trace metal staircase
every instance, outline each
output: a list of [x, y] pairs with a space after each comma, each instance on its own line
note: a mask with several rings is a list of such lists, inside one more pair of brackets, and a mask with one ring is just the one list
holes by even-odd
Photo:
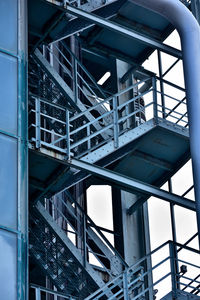
[[[60, 73], [62, 73], [62, 78], [56, 71], [48, 62], [40, 52], [36, 49], [34, 56], [42, 67], [44, 71], [54, 82], [54, 83], [60, 87], [60, 89], [70, 104], [77, 112], [81, 112], [85, 111], [84, 117], [90, 122], [94, 121], [95, 117], [90, 111], [87, 111], [88, 104], [91, 106], [97, 101], [98, 97], [86, 80], [82, 77], [87, 75], [87, 81], [90, 80], [95, 86], [101, 96], [106, 97], [90, 75], [72, 54], [70, 51], [71, 58], [71, 62], [67, 59], [65, 55], [58, 49], [59, 53], [61, 56], [61, 61], [64, 59], [63, 63], [60, 62], [56, 56], [52, 54], [58, 62], [59, 64]], [[94, 126], [97, 131], [101, 129], [100, 123], [95, 122], [93, 126]], [[99, 114], [98, 107], [95, 111]], [[101, 107], [101, 114], [104, 107]], [[107, 137], [107, 133], [104, 133], [105, 137]], [[65, 50], [69, 51], [65, 46]], [[81, 70], [79, 71], [77, 70], [81, 68]], [[82, 73], [80, 76], [80, 72]]]
[[[87, 215], [84, 209], [72, 196], [67, 189], [93, 174], [133, 193], [138, 199], [126, 212], [130, 214], [145, 202], [151, 194], [170, 202], [173, 196], [173, 203], [195, 210], [194, 204], [191, 200], [174, 195], [158, 189], [164, 183], [189, 159], [189, 139], [186, 103], [185, 97], [176, 97], [161, 90], [162, 79], [140, 67], [138, 78], [133, 84], [113, 95], [109, 95], [100, 88], [92, 76], [69, 48], [64, 41], [46, 47], [48, 55], [43, 54], [37, 48], [31, 56], [29, 66], [29, 138], [30, 160], [30, 198], [33, 206], [30, 216], [30, 254], [45, 276], [49, 277], [52, 284], [59, 292], [49, 291], [35, 285], [31, 286], [39, 300], [42, 293], [68, 299], [135, 299], [156, 299], [156, 286], [170, 276], [172, 284], [165, 299], [174, 299], [174, 292], [177, 298], [187, 297], [188, 289], [193, 288], [193, 294], [199, 291], [199, 287], [193, 287], [193, 283], [198, 284], [198, 278], [180, 276], [175, 249], [182, 246], [169, 241], [141, 259], [135, 264], [129, 267], [99, 228]], [[164, 247], [169, 247], [169, 255], [151, 268], [149, 263], [154, 254]], [[170, 263], [170, 271], [158, 279], [150, 283], [150, 275], [166, 262]], [[179, 95], [184, 89], [166, 81]], [[180, 259], [180, 263], [192, 264]], [[196, 252], [191, 247], [186, 250]], [[163, 149], [168, 152], [164, 157]], [[57, 193], [64, 189], [63, 193]], [[72, 19], [72, 23], [77, 21]]]
[[[40, 213], [33, 211], [31, 215], [30, 238], [30, 253], [42, 270], [45, 275], [49, 277], [58, 290], [62, 291], [67, 295], [77, 296], [81, 295], [79, 299], [83, 299], [90, 293], [100, 286], [103, 286], [103, 283], [95, 277], [94, 271], [87, 265], [85, 269], [82, 263], [78, 252], [64, 232], [58, 227], [54, 221], [46, 211], [42, 205], [38, 203], [37, 208]], [[43, 218], [40, 218], [42, 214]]]
[[[93, 274], [95, 280], [96, 286], [89, 276], [90, 270], [87, 266], [83, 267], [81, 257], [77, 262], [74, 256], [78, 257], [76, 252], [73, 248], [73, 255], [69, 246], [70, 241], [66, 242], [66, 232], [64, 236], [60, 233], [56, 233], [55, 220], [50, 222], [43, 206], [40, 203], [36, 208], [40, 213], [33, 214], [33, 222], [37, 229], [33, 228], [33, 234], [32, 232], [34, 246], [31, 245], [31, 253], [47, 275], [51, 278], [56, 287], [65, 293], [54, 292], [46, 290], [38, 286], [31, 286], [39, 295], [42, 290], [48, 296], [51, 292], [60, 297], [67, 298], [69, 293], [72, 299], [83, 299], [87, 300], [98, 299], [125, 299], [129, 300], [144, 299], [155, 299], [162, 283], [165, 288], [166, 294], [162, 299], [164, 300], [177, 299], [192, 299], [196, 300], [200, 299], [199, 278], [199, 266], [192, 261], [191, 257], [195, 255], [199, 257], [199, 251], [188, 246], [187, 243], [183, 245], [169, 241], [166, 242], [141, 259], [135, 264], [129, 267], [125, 267], [124, 271], [97, 289], [97, 282], [100, 283], [97, 274]], [[153, 279], [152, 283], [147, 285], [148, 277], [153, 272]], [[185, 250], [188, 254], [187, 259], [183, 259], [182, 254]], [[154, 260], [152, 267], [148, 268], [148, 260]], [[45, 224], [43, 229], [40, 214], [43, 215]], [[94, 292], [92, 294], [92, 288], [94, 288]], [[198, 275], [193, 278], [195, 273]], [[48, 226], [52, 222], [52, 226]], [[41, 299], [36, 297], [36, 300]], [[55, 231], [52, 232], [53, 227]], [[61, 237], [62, 241], [58, 238]]]
[[[36, 79], [44, 84], [36, 90], [31, 90], [29, 97], [30, 108], [29, 113], [29, 130], [30, 148], [39, 152], [32, 151], [30, 165], [33, 176], [33, 193], [30, 189], [31, 194], [35, 195], [38, 190], [44, 190], [42, 196], [46, 195], [43, 180], [48, 180], [50, 173], [56, 168], [61, 170], [62, 180], [54, 182], [51, 187], [49, 183], [48, 196], [57, 192], [70, 184], [72, 178], [73, 185], [78, 180], [83, 179], [85, 174], [75, 171], [66, 163], [73, 157], [89, 163], [96, 163], [105, 166], [114, 162], [119, 162], [119, 166], [115, 163], [113, 170], [138, 180], [145, 179], [148, 183], [160, 186], [166, 181], [169, 176], [183, 165], [189, 157], [189, 147], [187, 114], [185, 98], [178, 99], [171, 95], [161, 93], [158, 88], [159, 79], [145, 74], [145, 78], [137, 82], [125, 89], [103, 100], [98, 94], [93, 91], [92, 97], [96, 102], [90, 102], [91, 92], [89, 84], [85, 85], [85, 81], [79, 85], [80, 89], [78, 101], [75, 101], [75, 94], [67, 84], [40, 53], [36, 51], [37, 59], [40, 63], [35, 63], [36, 56], [32, 59], [40, 72], [34, 72], [41, 77]], [[148, 176], [148, 174], [138, 173], [139, 168], [141, 173], [144, 167], [128, 169], [125, 157], [129, 157], [132, 152], [132, 163], [138, 163], [148, 164], [149, 172], [154, 172], [154, 176]], [[40, 177], [36, 169], [39, 163], [45, 164], [45, 159], [47, 166], [42, 172], [47, 172]], [[169, 158], [162, 157], [163, 151], [167, 146]], [[152, 145], [151, 150], [145, 146], [150, 140]], [[181, 88], [173, 85], [173, 89], [183, 92]], [[30, 81], [33, 86], [40, 86], [36, 83], [32, 83], [32, 75]], [[40, 157], [38, 153], [45, 154], [46, 158]], [[162, 97], [165, 97], [165, 106], [163, 106]], [[53, 91], [50, 98], [48, 99], [49, 91]], [[38, 189], [37, 183], [38, 179], [41, 183]], [[125, 102], [121, 101], [124, 97], [128, 98]], [[56, 158], [53, 163], [50, 157]], [[176, 145], [176, 153], [172, 150]], [[174, 137], [173, 132], [178, 133]], [[157, 137], [152, 140], [153, 135]], [[167, 111], [164, 115], [163, 110]], [[70, 94], [70, 102], [68, 100]]]
[[[97, 273], [94, 266], [88, 261], [95, 258], [99, 265], [100, 270], [104, 273], [104, 277], [109, 281], [118, 276], [127, 265], [112, 245], [106, 238], [90, 218], [86, 215], [81, 207], [75, 200], [68, 191], [64, 193], [45, 201], [45, 206], [38, 202], [32, 210], [30, 218], [30, 252], [39, 266], [46, 275], [49, 276], [52, 282], [57, 289], [69, 295], [84, 299], [98, 288], [103, 287], [105, 283]], [[109, 290], [106, 297], [111, 297], [113, 293]], [[114, 286], [119, 290], [119, 285]]]

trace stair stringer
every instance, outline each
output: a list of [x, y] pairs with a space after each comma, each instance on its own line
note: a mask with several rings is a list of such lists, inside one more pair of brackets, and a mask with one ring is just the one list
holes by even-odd
[[[84, 112], [84, 117], [91, 122], [95, 120], [94, 116], [88, 111], [86, 107], [78, 98], [76, 102], [75, 100], [74, 93], [56, 71], [49, 63], [46, 59], [37, 48], [34, 53], [34, 56], [39, 63], [42, 64], [43, 67], [48, 74], [57, 85], [59, 85], [62, 92], [68, 100], [72, 106], [76, 109], [77, 112]], [[93, 123], [94, 128], [98, 131], [102, 129], [101, 125], [97, 122]], [[110, 136], [106, 133], [104, 131], [101, 135], [103, 139], [108, 139], [109, 137]]]
[[[92, 239], [95, 243], [96, 245], [99, 249], [105, 256], [109, 261], [110, 262], [110, 266], [111, 272], [113, 276], [117, 276], [117, 275], [121, 274], [121, 273], [123, 269], [123, 265], [127, 264], [124, 262], [126, 261], [121, 262], [119, 257], [116, 253], [114, 254], [103, 241], [93, 229], [93, 227], [88, 226], [87, 230], [88, 234], [88, 239]], [[77, 212], [73, 206], [72, 207], [72, 203], [77, 203], [70, 193], [67, 190], [67, 195], [72, 202], [71, 204], [67, 203], [65, 203], [65, 207], [67, 208], [69, 213], [72, 212], [71, 216], [75, 215]], [[88, 219], [89, 223], [93, 221], [92, 220]], [[87, 216], [85, 216], [86, 218], [87, 220]]]
[[[56, 234], [62, 241], [67, 248], [69, 249], [76, 261], [78, 261], [81, 266], [87, 273], [91, 280], [95, 281], [94, 282], [99, 288], [104, 286], [105, 284], [102, 279], [98, 276], [94, 269], [92, 268], [88, 262], [85, 263], [85, 267], [78, 249], [74, 246], [70, 239], [67, 236], [63, 230], [57, 225], [55, 221], [40, 202], [38, 202], [35, 207], [40, 214], [43, 218], [53, 230]], [[111, 297], [112, 293], [110, 293], [106, 296]]]

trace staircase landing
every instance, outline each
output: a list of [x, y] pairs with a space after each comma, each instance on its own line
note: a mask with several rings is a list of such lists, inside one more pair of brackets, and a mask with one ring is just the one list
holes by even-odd
[[[119, 138], [119, 146], [116, 150], [113, 140], [86, 155], [78, 158], [86, 162], [93, 163], [103, 167], [107, 166], [110, 169], [119, 173], [144, 182], [152, 184], [156, 186], [160, 186], [169, 178], [181, 167], [186, 163], [190, 156], [189, 147], [189, 135], [188, 130], [167, 121], [159, 119], [157, 125], [153, 119], [123, 134]], [[32, 199], [36, 198], [40, 195], [51, 195], [63, 189], [67, 185], [74, 184], [89, 175], [69, 167], [69, 162], [64, 154], [42, 147], [38, 150], [34, 149], [34, 145], [30, 143], [29, 165], [30, 175], [30, 195]]]
[[[195, 295], [192, 294], [184, 291], [177, 291], [177, 298], [175, 299], [180, 300], [199, 300], [200, 298], [199, 296]], [[173, 297], [173, 293], [171, 291], [170, 293], [163, 297], [161, 300], [172, 300], [176, 298]]]

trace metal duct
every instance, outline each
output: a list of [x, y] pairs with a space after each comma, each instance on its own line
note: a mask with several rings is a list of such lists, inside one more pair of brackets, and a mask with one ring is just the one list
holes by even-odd
[[198, 229], [199, 243], [200, 245], [200, 28], [196, 20], [190, 11], [178, 0], [131, 0], [129, 1], [151, 10], [161, 15], [170, 21], [175, 27], [180, 35], [182, 48], [183, 62], [186, 91], [189, 123], [190, 129], [190, 145], [193, 167], [193, 175], [194, 181]]

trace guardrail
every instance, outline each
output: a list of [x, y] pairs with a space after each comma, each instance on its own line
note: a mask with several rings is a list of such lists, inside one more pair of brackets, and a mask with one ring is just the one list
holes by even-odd
[[[129, 300], [144, 299], [155, 299], [158, 294], [159, 299], [170, 292], [173, 292], [174, 297], [176, 298], [176, 292], [181, 291], [191, 293], [191, 296], [200, 294], [200, 266], [192, 262], [196, 260], [195, 254], [199, 258], [200, 251], [190, 247], [169, 241], [167, 241], [141, 259], [135, 264], [127, 268], [119, 275], [112, 280], [105, 284], [105, 286], [99, 289], [91, 295], [84, 299], [87, 300], [97, 300], [106, 299], [106, 294], [110, 291], [113, 295], [109, 299]], [[30, 287], [35, 289], [35, 300], [40, 300], [39, 293], [43, 290], [47, 296], [49, 292], [47, 289], [31, 285]], [[148, 268], [147, 260], [151, 259], [153, 262], [152, 268]], [[153, 274], [153, 279], [151, 283], [149, 283], [148, 278], [149, 274]], [[60, 299], [71, 299], [68, 297], [64, 297]], [[52, 293], [57, 294], [59, 297], [59, 293], [52, 291]], [[188, 259], [183, 259], [184, 255]], [[177, 249], [181, 249], [179, 250], [177, 255]]]
[[[124, 90], [104, 100], [96, 97], [97, 104], [90, 106], [84, 111], [71, 116], [69, 110], [62, 106], [51, 102], [46, 99], [35, 96], [31, 94], [29, 98], [30, 107], [29, 112], [29, 140], [35, 143], [36, 148], [43, 146], [64, 153], [69, 158], [72, 156], [80, 157], [93, 151], [109, 141], [113, 141], [115, 149], [119, 147], [119, 139], [122, 134], [136, 127], [153, 118], [157, 121], [159, 117], [182, 127], [188, 127], [187, 109], [184, 89], [167, 81], [164, 82], [173, 90], [168, 93], [162, 93], [158, 90], [157, 85], [159, 78], [154, 77], [148, 78], [136, 83]], [[88, 121], [87, 116], [88, 111], [92, 117]], [[142, 93], [136, 92], [142, 88], [145, 91]], [[175, 98], [172, 94], [178, 94], [180, 98]], [[151, 87], [145, 90], [145, 86]]]
[[62, 293], [45, 288], [34, 284], [30, 284], [30, 295], [33, 297], [30, 299], [40, 300], [45, 299], [43, 298], [44, 296], [46, 300], [47, 299], [58, 300], [65, 300], [63, 299], [72, 300], [76, 300], [77, 298], [75, 297], [67, 296]]
[[[144, 257], [135, 264], [127, 269], [112, 281], [106, 284], [105, 286], [86, 298], [85, 300], [100, 299], [109, 291], [113, 292], [113, 299], [155, 299], [155, 295], [158, 293], [159, 299], [168, 293], [172, 291], [176, 299], [176, 293], [181, 290], [196, 295], [200, 292], [200, 281], [198, 280], [200, 277], [200, 266], [193, 263], [191, 261], [195, 259], [195, 255], [199, 257], [200, 251], [171, 241], [166, 242]], [[189, 251], [189, 255], [187, 255], [187, 261], [182, 259], [180, 255], [176, 256], [176, 250], [178, 246], [182, 250]], [[150, 257], [154, 262], [152, 268], [142, 267], [143, 266], [147, 266], [147, 261]], [[149, 274], [153, 274], [153, 279], [151, 284], [147, 283]], [[122, 288], [114, 293], [113, 290], [117, 283]], [[133, 270], [138, 270], [137, 276], [132, 276]], [[165, 253], [164, 258], [160, 259], [159, 257], [162, 257], [162, 253]], [[190, 275], [185, 276], [186, 272]], [[159, 294], [161, 288], [163, 291]], [[188, 260], [190, 256], [190, 263]], [[162, 251], [160, 256], [160, 251]]]
[[106, 98], [106, 94], [96, 82], [92, 75], [89, 73], [85, 67], [79, 60], [76, 56], [67, 46], [65, 42], [60, 41], [59, 46], [55, 43], [47, 47], [48, 50], [54, 61], [58, 64], [59, 68], [59, 73], [74, 93], [75, 103], [79, 98], [81, 102], [82, 101], [90, 103], [94, 101], [93, 97], [99, 97]]

